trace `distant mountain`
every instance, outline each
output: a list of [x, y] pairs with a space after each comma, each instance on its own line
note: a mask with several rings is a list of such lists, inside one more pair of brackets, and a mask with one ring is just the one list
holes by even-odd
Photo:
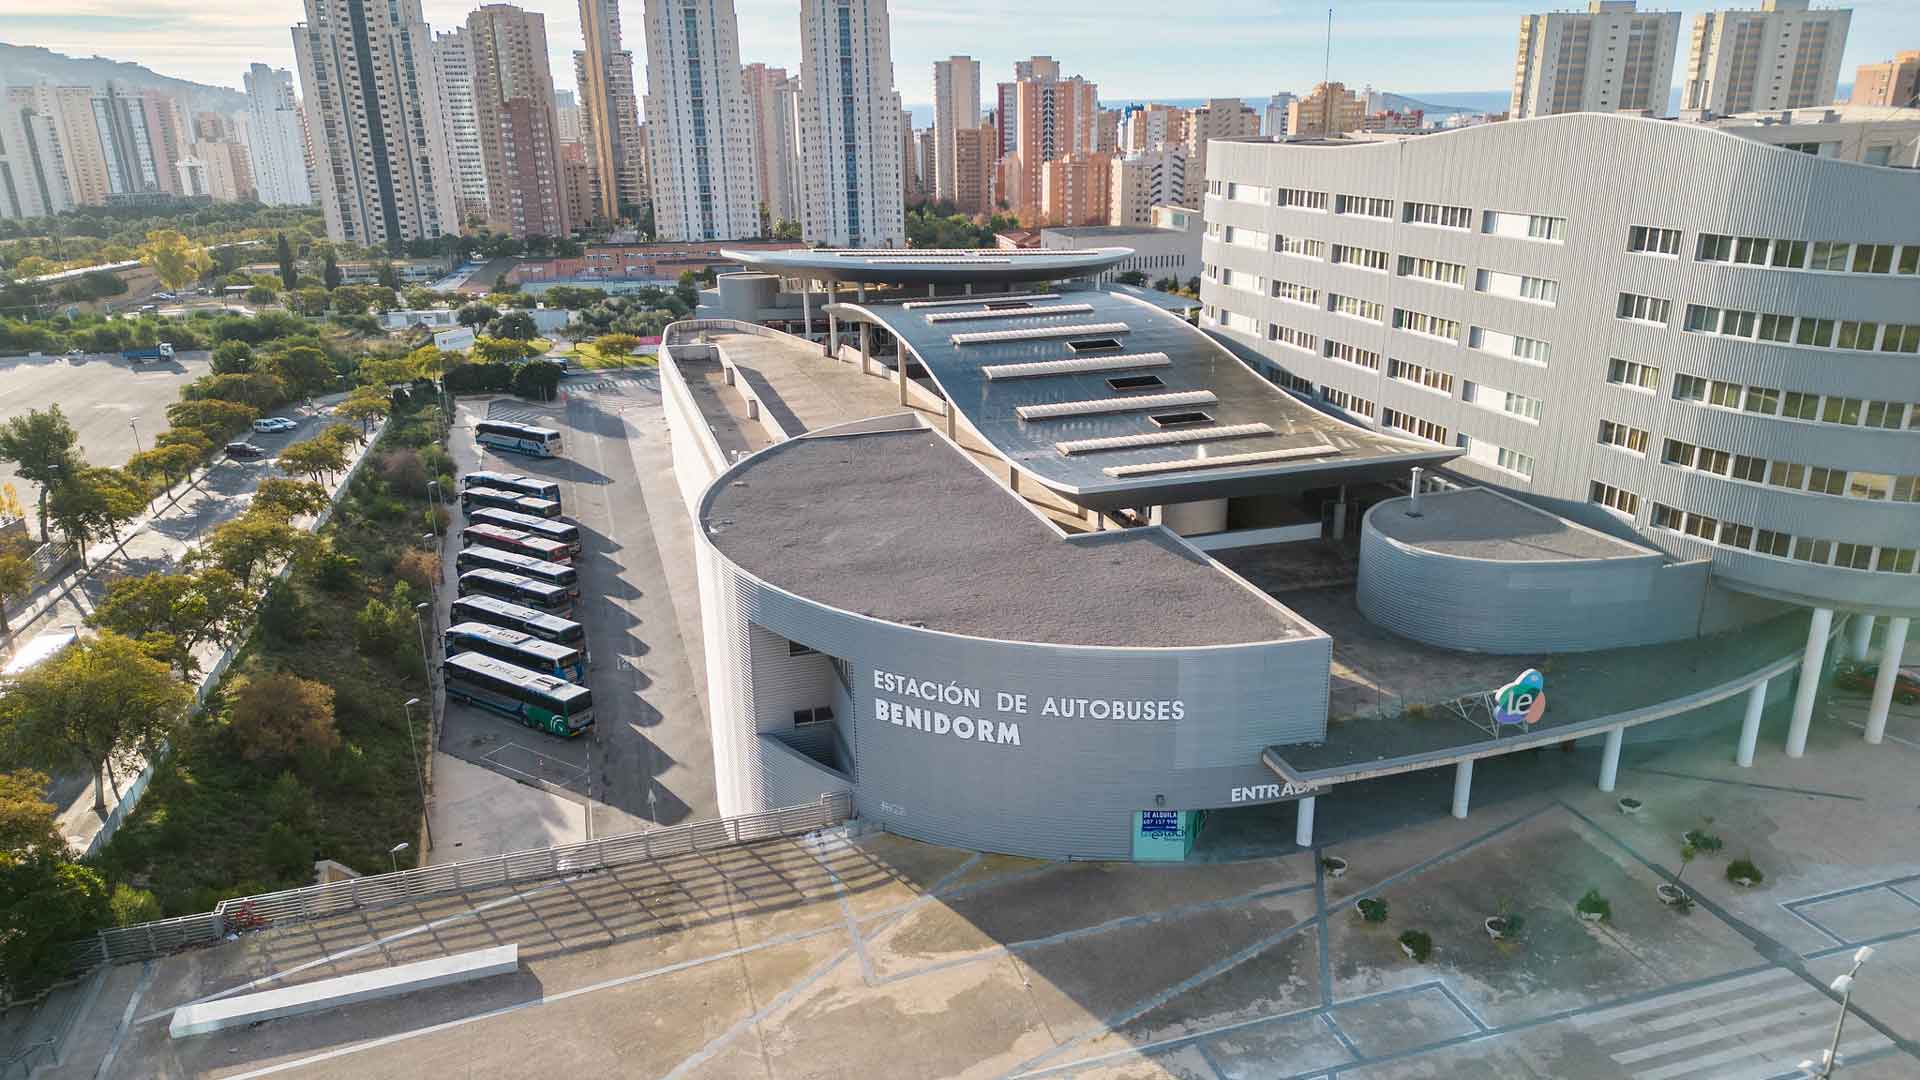
[[1421, 110], [1428, 117], [1467, 113], [1492, 113], [1505, 112], [1510, 104], [1510, 92], [1502, 90], [1446, 93], [1425, 93], [1410, 95], [1388, 93], [1384, 95], [1386, 108], [1395, 111]]
[[247, 106], [245, 95], [234, 89], [209, 85], [161, 75], [139, 64], [100, 57], [79, 58], [57, 53], [42, 47], [22, 46], [0, 43], [0, 69], [6, 85], [29, 84], [43, 79], [62, 85], [88, 85], [103, 89], [110, 79], [141, 89], [156, 89], [180, 99], [192, 109], [232, 113], [244, 110]]

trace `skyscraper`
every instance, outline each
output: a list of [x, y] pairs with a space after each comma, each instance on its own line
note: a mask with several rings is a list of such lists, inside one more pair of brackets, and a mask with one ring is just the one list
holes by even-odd
[[800, 219], [798, 187], [800, 171], [796, 124], [800, 79], [788, 75], [785, 69], [754, 63], [745, 66], [742, 73], [747, 103], [753, 122], [753, 145], [759, 202], [766, 208], [769, 224]]
[[1920, 51], [1909, 50], [1899, 53], [1891, 60], [1881, 63], [1858, 66], [1849, 101], [1849, 104], [1912, 107], [1920, 103]]
[[580, 0], [579, 7], [585, 48], [575, 54], [576, 76], [581, 98], [581, 132], [593, 170], [598, 217], [611, 222], [624, 211], [635, 212], [648, 201], [648, 164], [639, 131], [640, 117], [631, 52], [622, 49], [622, 34], [617, 0]]
[[1058, 78], [1059, 65], [1047, 57], [1039, 57], [1016, 65], [1016, 73], [1028, 72], [1032, 75], [1015, 79], [1014, 87], [1015, 165], [1009, 176], [1017, 185], [1002, 195], [1025, 224], [1045, 221], [1043, 171], [1046, 162], [1081, 153], [1093, 153], [1098, 141], [1099, 112], [1097, 86], [1081, 77]]
[[1287, 108], [1295, 99], [1295, 95], [1289, 92], [1277, 92], [1270, 97], [1264, 109], [1264, 123], [1263, 134], [1272, 137], [1282, 137], [1289, 134]]
[[[268, 205], [311, 205], [312, 197], [305, 166], [298, 105], [291, 72], [255, 62], [242, 77], [249, 100], [250, 136], [249, 146], [254, 182], [261, 201]], [[170, 157], [165, 171], [172, 171]]]
[[434, 34], [432, 50], [445, 128], [444, 144], [448, 157], [448, 168], [458, 204], [458, 214], [461, 221], [485, 217], [488, 212], [488, 191], [485, 165], [474, 107], [474, 40], [466, 27], [458, 27], [446, 32]]
[[980, 63], [968, 56], [957, 55], [934, 63], [934, 102], [933, 133], [935, 153], [935, 174], [930, 180], [932, 198], [942, 201], [958, 202], [958, 182], [956, 174], [956, 143], [958, 131], [977, 129], [981, 119]]
[[563, 144], [572, 143], [585, 145], [582, 112], [573, 91], [555, 88], [555, 106], [558, 123], [558, 139]]
[[666, 240], [718, 240], [757, 236], [759, 231], [750, 113], [740, 72], [737, 20], [732, 0], [646, 0], [647, 93], [646, 108], [656, 234]]
[[1205, 188], [1208, 141], [1214, 139], [1245, 138], [1257, 137], [1260, 133], [1260, 115], [1238, 98], [1211, 98], [1206, 105], [1193, 109], [1189, 115], [1187, 157], [1184, 173], [1186, 193], [1182, 204], [1199, 209]]
[[800, 124], [802, 175], [802, 238], [839, 247], [897, 247], [905, 245], [901, 136], [901, 104], [894, 86], [887, 0], [802, 0], [800, 13], [802, 46]]
[[1731, 10], [1704, 13], [1695, 17], [1682, 108], [1721, 114], [1779, 110], [1830, 104], [1835, 100], [1839, 72], [1852, 12], [1847, 8], [1811, 10], [1808, 0], [1764, 0], [1758, 10]]
[[1634, 0], [1591, 0], [1586, 11], [1522, 16], [1509, 114], [1514, 119], [1572, 112], [1634, 110], [1665, 111], [1671, 89], [1680, 18], [1679, 12], [1637, 12]]
[[51, 118], [36, 110], [34, 87], [12, 87], [4, 90], [4, 108], [0, 110], [0, 217], [20, 218], [46, 216], [69, 209], [73, 204], [62, 156]]
[[110, 80], [105, 91], [94, 95], [91, 100], [94, 128], [107, 169], [109, 201], [169, 193], [174, 185], [161, 182], [148, 130], [145, 104], [138, 95], [122, 84]]
[[564, 236], [572, 231], [566, 212], [544, 17], [508, 4], [487, 4], [469, 14], [468, 27], [474, 46], [474, 107], [488, 187], [488, 220], [491, 228], [518, 236]]
[[184, 153], [190, 134], [186, 126], [184, 112], [177, 100], [153, 88], [140, 91], [141, 105], [144, 112], [148, 139], [153, 156], [156, 176], [162, 190], [178, 194], [177, 172], [174, 167], [175, 160]]
[[292, 30], [305, 100], [312, 115], [312, 137], [321, 204], [331, 239], [370, 246], [385, 246], [457, 232], [459, 223], [448, 158], [430, 31], [421, 13], [420, 0], [393, 0], [388, 4], [367, 4], [360, 0], [305, 0], [306, 20]]

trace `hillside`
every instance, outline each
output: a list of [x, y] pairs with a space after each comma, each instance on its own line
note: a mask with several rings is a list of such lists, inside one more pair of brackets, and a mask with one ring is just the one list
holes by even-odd
[[156, 89], [179, 98], [192, 109], [232, 113], [246, 109], [246, 97], [239, 91], [161, 75], [141, 65], [99, 57], [80, 58], [72, 57], [40, 47], [0, 43], [0, 70], [7, 85], [28, 84], [42, 79], [65, 85], [88, 85], [104, 88], [109, 80], [118, 80], [140, 89]]

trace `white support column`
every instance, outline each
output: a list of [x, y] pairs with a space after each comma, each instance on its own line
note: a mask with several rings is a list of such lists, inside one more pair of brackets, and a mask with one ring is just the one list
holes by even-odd
[[861, 361], [861, 370], [863, 375], [871, 374], [870, 354], [871, 338], [871, 328], [869, 324], [862, 322], [858, 328], [858, 344]]
[[1474, 763], [1473, 759], [1464, 759], [1457, 763], [1452, 806], [1452, 816], [1462, 819], [1467, 817], [1470, 799]]
[[1316, 797], [1310, 796], [1299, 799], [1296, 804], [1298, 812], [1296, 831], [1296, 844], [1303, 848], [1311, 848], [1313, 844], [1313, 835]]
[[1748, 695], [1745, 714], [1736, 756], [1736, 764], [1740, 767], [1751, 767], [1753, 764], [1766, 696], [1770, 680], [1763, 679], [1751, 688]]
[[1863, 613], [1855, 613], [1850, 618], [1848, 629], [1849, 633], [1849, 658], [1857, 662], [1864, 662], [1870, 654], [1872, 633], [1876, 622], [1874, 615]]
[[1893, 617], [1888, 623], [1865, 732], [1865, 741], [1874, 744], [1882, 742], [1899, 667], [1904, 653], [1910, 622], [1909, 617]]
[[865, 282], [859, 282], [857, 285], [857, 301], [863, 304], [867, 301], [867, 287]]
[[1615, 790], [1619, 760], [1623, 742], [1624, 726], [1617, 726], [1607, 730], [1598, 785], [1600, 791], [1610, 793]]
[[809, 280], [802, 282], [804, 336], [811, 337], [812, 327], [811, 291], [813, 282]]
[[1786, 755], [1791, 758], [1803, 757], [1810, 727], [1813, 707], [1824, 662], [1824, 656], [1834, 611], [1829, 608], [1815, 608], [1812, 614], [1802, 663], [1796, 688], [1796, 698], [1786, 745]]

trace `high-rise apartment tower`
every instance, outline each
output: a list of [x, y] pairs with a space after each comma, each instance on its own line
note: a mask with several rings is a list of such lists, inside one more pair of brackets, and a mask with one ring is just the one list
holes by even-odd
[[1680, 19], [1679, 12], [1638, 12], [1634, 0], [1591, 0], [1586, 12], [1559, 12], [1522, 16], [1509, 113], [1515, 119], [1573, 112], [1637, 110], [1665, 111], [1671, 90]]

